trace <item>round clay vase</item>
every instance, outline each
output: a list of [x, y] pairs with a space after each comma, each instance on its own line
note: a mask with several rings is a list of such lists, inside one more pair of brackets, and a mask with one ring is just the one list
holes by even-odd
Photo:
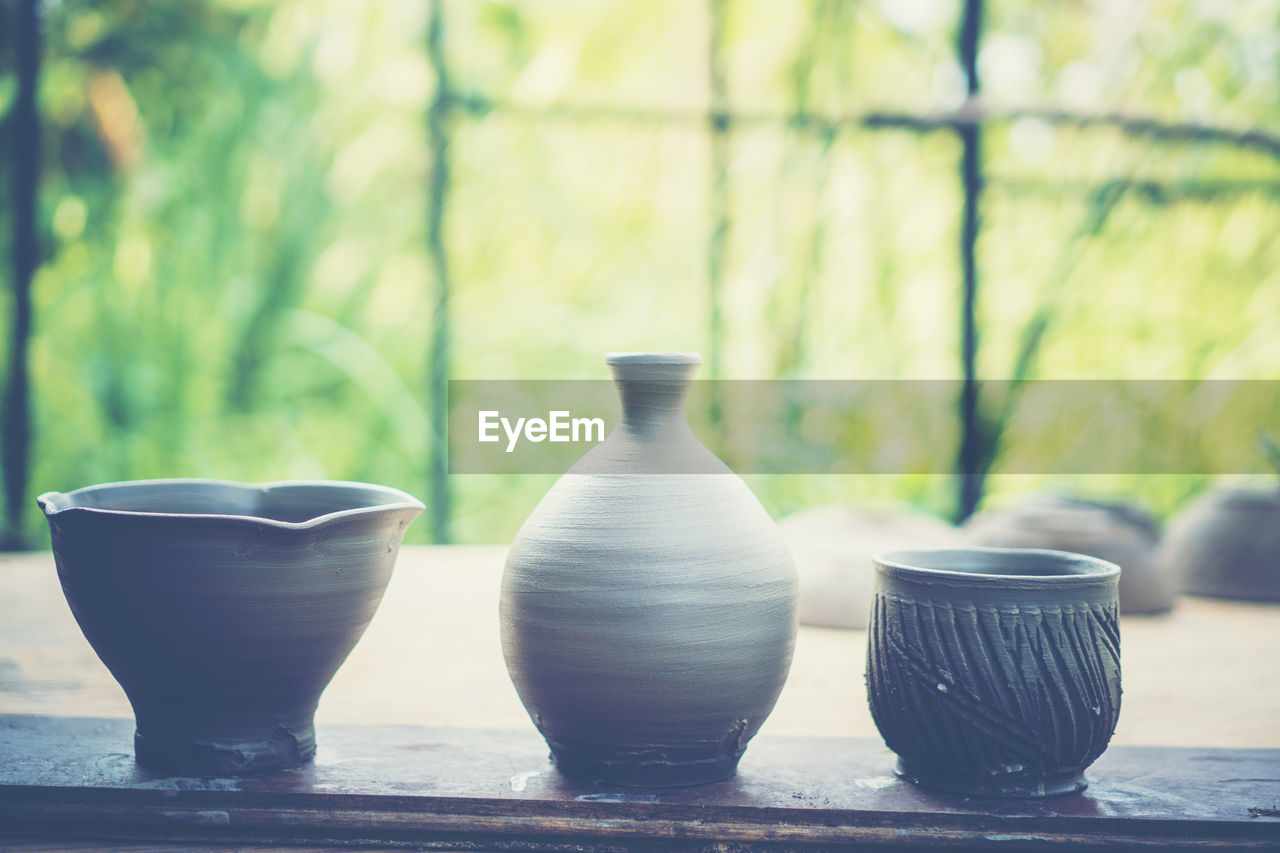
[[314, 757], [314, 716], [321, 693], [363, 633], [380, 602], [407, 526], [424, 505], [399, 490], [357, 483], [301, 482], [254, 485], [208, 480], [154, 480], [99, 485], [67, 493], [47, 493], [38, 499], [50, 525], [56, 566], [67, 601], [87, 640], [126, 692], [136, 717], [135, 754], [138, 763], [154, 770], [189, 775], [239, 775], [296, 766]]
[[1176, 583], [1168, 572], [1161, 570], [1157, 560], [1160, 532], [1157, 522], [1146, 512], [1132, 504], [1107, 502], [1044, 493], [985, 512], [969, 520], [963, 529], [967, 544], [988, 547], [1060, 550], [1084, 554], [1115, 563], [1122, 568], [1118, 589], [1121, 613], [1150, 614], [1166, 612], [1173, 607], [1176, 597]]
[[1118, 721], [1121, 694], [1116, 565], [1083, 555], [1043, 550], [965, 548], [884, 552], [876, 557], [877, 590], [868, 643], [867, 682], [872, 716], [887, 745], [899, 756], [898, 774], [923, 787], [974, 796], [1036, 797], [1080, 791], [1087, 785], [1082, 772], [1104, 752]]
[[501, 597], [502, 646], [514, 686], [562, 773], [577, 779], [635, 786], [680, 786], [728, 778], [774, 705], [789, 671], [796, 632], [796, 575], [787, 549], [771, 518], [745, 484], [695, 438], [685, 419], [684, 399], [701, 358], [692, 353], [636, 353], [607, 357], [623, 403], [619, 425], [556, 483], [521, 528], [506, 561]]
[[873, 555], [881, 551], [905, 547], [941, 547], [963, 544], [963, 536], [954, 526], [933, 516], [907, 508], [865, 508], [833, 504], [804, 509], [781, 520], [778, 525], [794, 558], [799, 578], [799, 621], [803, 625], [848, 629], [866, 629], [874, 593]]
[[1204, 495], [1170, 520], [1160, 554], [1160, 562], [1165, 570], [1180, 581], [1183, 591], [1190, 594], [1262, 602], [1280, 602], [1280, 489], [1262, 490], [1239, 488], [1219, 488]]

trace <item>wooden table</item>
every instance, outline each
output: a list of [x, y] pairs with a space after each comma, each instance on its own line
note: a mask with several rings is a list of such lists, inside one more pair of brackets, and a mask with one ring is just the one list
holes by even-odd
[[[753, 808], [773, 821], [800, 821], [794, 835], [774, 840], [785, 847], [854, 841], [892, 846], [914, 842], [988, 844], [995, 835], [1014, 845], [1059, 843], [1075, 832], [1082, 839], [1162, 838], [1160, 832], [1208, 843], [1280, 842], [1280, 755], [1280, 607], [1187, 598], [1168, 616], [1122, 618], [1123, 708], [1112, 748], [1093, 771], [1092, 798], [1036, 811], [978, 803], [942, 803], [892, 778], [892, 757], [879, 741], [867, 709], [863, 679], [866, 632], [802, 627], [792, 674], [774, 713], [748, 752], [739, 782], [636, 800], [619, 811], [612, 792], [540, 787], [548, 813], [576, 815], [578, 829], [556, 841], [576, 849], [675, 844], [657, 840], [655, 819], [687, 828], [692, 820], [716, 822], [705, 808]], [[393, 753], [396, 742], [438, 743], [412, 758], [428, 769], [436, 750], [473, 752], [476, 773], [496, 772], [508, 800], [513, 773], [554, 773], [505, 673], [498, 639], [497, 600], [504, 550], [499, 547], [413, 547], [404, 549], [379, 614], [320, 702], [321, 750], [317, 768], [333, 796], [383, 796], [370, 788], [342, 791], [328, 762], [339, 756], [351, 770], [351, 749]], [[127, 719], [132, 714], [123, 693], [84, 641], [63, 600], [49, 554], [0, 555], [0, 714]], [[90, 722], [8, 718], [10, 752], [35, 738], [51, 751], [59, 734], [78, 743], [85, 762], [95, 750], [125, 763], [94, 784], [145, 785], [135, 790], [152, 791], [171, 783], [130, 777], [128, 720]], [[387, 764], [393, 782], [427, 800], [480, 784], [476, 779], [417, 778], [404, 764]], [[745, 812], [719, 815], [739, 830], [688, 836], [682, 844], [765, 842]], [[403, 844], [513, 843], [526, 835], [460, 833], [400, 837]], [[1131, 830], [1143, 808], [1204, 818], [1170, 828], [1148, 823], [1135, 836]], [[587, 832], [612, 816], [641, 823], [633, 835]], [[502, 797], [476, 800], [473, 791], [456, 808], [503, 815]], [[73, 788], [75, 762], [47, 779], [41, 792]], [[22, 787], [0, 751], [0, 791]], [[1100, 824], [1070, 824], [1081, 803], [1092, 803]], [[335, 831], [306, 842], [356, 843], [360, 838]], [[206, 790], [178, 796], [212, 797], [211, 814], [232, 808]], [[369, 726], [441, 726], [433, 734]], [[818, 825], [842, 826], [855, 823], [845, 834], [817, 832]], [[789, 796], [800, 811], [788, 815], [776, 799]], [[857, 779], [880, 779], [884, 791], [858, 786]], [[39, 749], [25, 753], [28, 771], [39, 762]], [[390, 843], [392, 836], [370, 831], [365, 840]], [[369, 785], [379, 772], [356, 762]], [[285, 832], [259, 838], [293, 844]], [[931, 813], [936, 819], [928, 835], [920, 825]], [[869, 820], [879, 834], [858, 834]], [[596, 803], [585, 813], [569, 801]], [[319, 800], [296, 807], [326, 810]], [[744, 778], [761, 799], [743, 793]], [[451, 766], [465, 777], [466, 759]]]

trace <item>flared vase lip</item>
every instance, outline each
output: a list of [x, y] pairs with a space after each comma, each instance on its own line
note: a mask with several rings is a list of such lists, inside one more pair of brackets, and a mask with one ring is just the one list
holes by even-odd
[[[872, 556], [873, 562], [881, 573], [902, 579], [927, 583], [933, 581], [980, 586], [997, 586], [1006, 585], [1055, 587], [1088, 585], [1114, 582], [1122, 572], [1120, 566], [1107, 560], [1074, 552], [1046, 549], [964, 546], [936, 548], [900, 548], [881, 551]], [[1041, 572], [1030, 570], [1038, 566]]]
[[[357, 481], [313, 479], [294, 479], [256, 483], [210, 478], [158, 478], [101, 483], [80, 488], [66, 493], [55, 491], [45, 492], [35, 499], [48, 519], [66, 512], [79, 511], [103, 516], [166, 519], [232, 520], [291, 530], [304, 530], [319, 527], [341, 518], [400, 510], [412, 510], [416, 514], [425, 510], [425, 504], [408, 493], [393, 487]], [[364, 490], [378, 496], [377, 502], [319, 513], [302, 521], [290, 521], [248, 512], [194, 512], [98, 507], [75, 503], [76, 497], [125, 491], [147, 488], [206, 488], [255, 493], [261, 497], [274, 490], [307, 489], [322, 491]]]
[[651, 387], [671, 386], [687, 388], [702, 362], [702, 356], [695, 352], [611, 352], [606, 355], [606, 362], [616, 383], [636, 383]]
[[696, 366], [701, 365], [703, 361], [701, 354], [697, 352], [656, 351], [652, 352], [611, 351], [606, 354], [606, 363], [611, 366], [620, 365], [653, 365]]

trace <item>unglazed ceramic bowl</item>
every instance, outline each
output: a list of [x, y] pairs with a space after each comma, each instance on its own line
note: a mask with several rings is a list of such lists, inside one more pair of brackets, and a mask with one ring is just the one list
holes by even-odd
[[1221, 487], [1201, 496], [1176, 515], [1169, 523], [1167, 536], [1159, 554], [1163, 568], [1181, 583], [1184, 591], [1193, 595], [1219, 597], [1248, 601], [1280, 603], [1280, 489], [1263, 490]]
[[315, 749], [313, 719], [320, 695], [365, 630], [381, 600], [407, 525], [424, 509], [420, 501], [398, 490], [366, 484], [339, 482], [288, 482], [254, 485], [212, 480], [176, 479], [105, 484], [37, 498], [50, 526], [57, 570], [68, 603], [88, 641], [124, 689], [136, 713], [135, 755], [140, 764], [157, 770], [196, 775], [246, 774], [294, 766], [312, 759]]
[[1121, 570], [1113, 563], [1069, 552], [1023, 549], [956, 548], [883, 552], [876, 556], [877, 583], [869, 634], [867, 680], [872, 716], [887, 745], [899, 756], [898, 774], [925, 787], [975, 796], [1036, 797], [1080, 791], [1087, 785], [1082, 772], [1104, 752], [1117, 723], [1121, 696], [1117, 582]]

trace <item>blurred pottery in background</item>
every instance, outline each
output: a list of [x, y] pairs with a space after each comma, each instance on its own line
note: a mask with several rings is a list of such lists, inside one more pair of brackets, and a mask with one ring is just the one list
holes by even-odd
[[128, 695], [136, 717], [135, 752], [138, 763], [157, 770], [190, 775], [246, 774], [294, 766], [313, 758], [315, 747], [313, 720], [320, 695], [365, 630], [381, 600], [406, 528], [424, 507], [417, 499], [394, 489], [356, 483], [304, 482], [253, 485], [211, 480], [160, 480], [105, 484], [67, 493], [48, 493], [37, 499], [49, 522], [56, 565], [66, 599], [86, 638]]
[[794, 558], [799, 579], [799, 619], [801, 624], [835, 628], [864, 629], [869, 623], [875, 578], [872, 556], [880, 551], [909, 547], [938, 547], [962, 544], [964, 538], [955, 527], [933, 516], [907, 509], [862, 509], [836, 504], [802, 510], [781, 520], [779, 526]]
[[607, 358], [623, 403], [620, 423], [605, 441], [592, 449], [555, 484], [522, 527], [510, 550], [503, 578], [500, 609], [503, 651], [511, 678], [536, 727], [546, 739], [557, 767], [568, 776], [623, 785], [670, 786], [707, 782], [732, 776], [748, 743], [773, 708], [790, 668], [796, 632], [796, 578], [790, 557], [775, 524], [746, 485], [696, 439], [685, 420], [684, 400], [701, 357], [690, 353], [612, 354]]
[[1280, 489], [1260, 490], [1237, 488], [1219, 488], [1200, 497], [1170, 520], [1159, 556], [1162, 567], [1181, 583], [1183, 591], [1190, 594], [1264, 602], [1280, 602]]
[[1119, 581], [1119, 599], [1121, 613], [1156, 613], [1168, 611], [1176, 601], [1176, 580], [1160, 568], [1156, 557], [1160, 539], [1159, 525], [1150, 515], [1135, 505], [1042, 494], [1032, 496], [1015, 503], [984, 512], [971, 519], [962, 529], [967, 543], [976, 546], [1059, 550], [1085, 554], [1117, 564], [1122, 570]]
[[887, 745], [899, 756], [898, 774], [925, 787], [974, 796], [1039, 797], [1082, 790], [1087, 785], [1082, 772], [1104, 752], [1117, 724], [1121, 695], [1117, 590], [1118, 566], [1083, 555], [1051, 551], [965, 548], [959, 549], [891, 551], [878, 555], [876, 597], [868, 645], [867, 680], [872, 716]]

